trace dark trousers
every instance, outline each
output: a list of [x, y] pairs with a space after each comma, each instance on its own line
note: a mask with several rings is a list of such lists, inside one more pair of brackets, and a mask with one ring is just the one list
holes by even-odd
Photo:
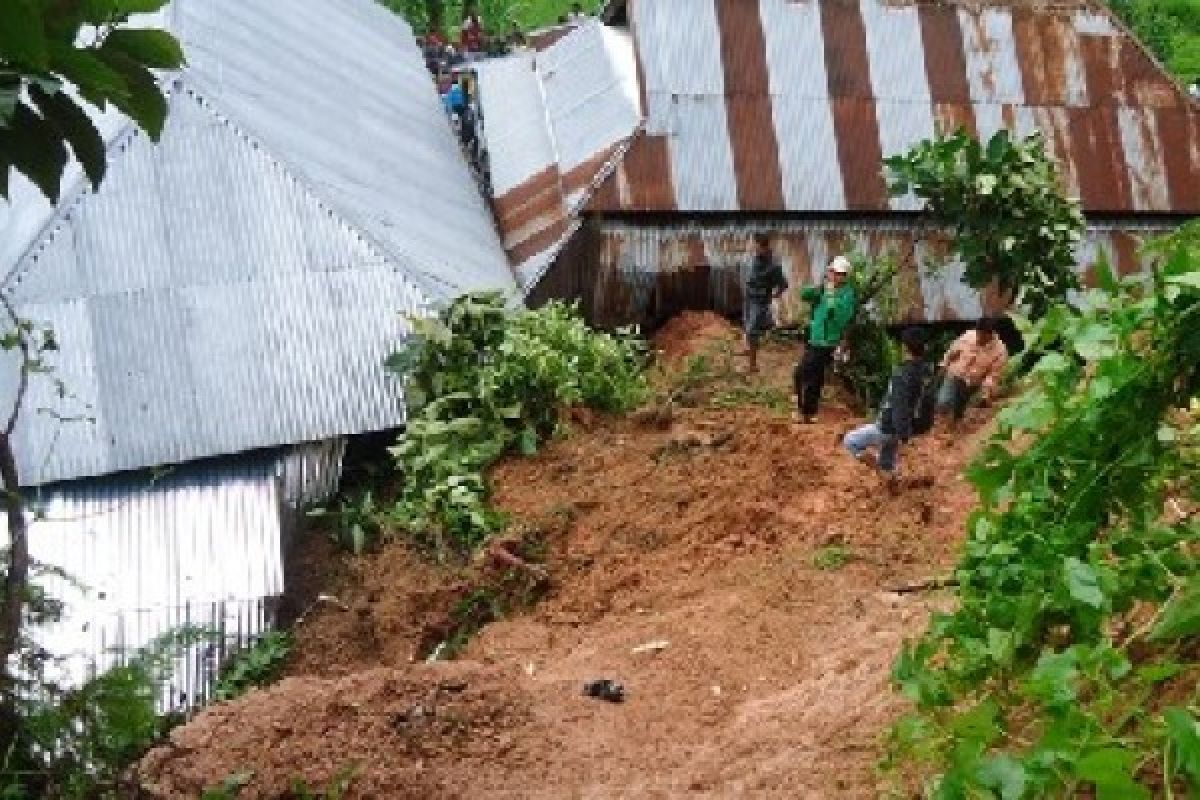
[[804, 355], [794, 372], [794, 384], [800, 411], [805, 416], [815, 416], [818, 411], [821, 394], [823, 389], [827, 370], [832, 362], [835, 347], [821, 347], [810, 344], [806, 346]]

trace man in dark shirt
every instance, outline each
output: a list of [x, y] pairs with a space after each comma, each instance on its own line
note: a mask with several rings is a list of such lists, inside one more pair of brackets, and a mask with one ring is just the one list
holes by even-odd
[[743, 290], [743, 322], [747, 348], [746, 353], [749, 360], [748, 370], [751, 374], [757, 371], [757, 358], [759, 343], [763, 335], [775, 326], [771, 310], [771, 303], [782, 295], [788, 285], [781, 267], [774, 257], [769, 236], [764, 233], [754, 235], [755, 254], [745, 271]]
[[[891, 486], [895, 486], [900, 445], [907, 442], [914, 434], [913, 425], [922, 391], [929, 378], [929, 368], [924, 359], [926, 349], [924, 336], [918, 328], [908, 328], [901, 336], [906, 359], [893, 373], [876, 423], [867, 424], [847, 434], [843, 442], [845, 449], [858, 460], [875, 460], [878, 468], [885, 476]], [[879, 449], [877, 460], [868, 452], [873, 449]]]

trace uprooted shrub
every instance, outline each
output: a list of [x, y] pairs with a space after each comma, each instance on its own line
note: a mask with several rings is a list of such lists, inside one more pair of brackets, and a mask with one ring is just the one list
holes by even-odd
[[386, 364], [405, 381], [408, 412], [406, 430], [392, 453], [404, 478], [393, 516], [399, 525], [440, 557], [468, 554], [504, 525], [501, 515], [489, 507], [485, 469], [508, 451], [530, 454], [558, 430], [564, 409], [581, 406], [608, 412], [622, 412], [637, 406], [647, 394], [643, 344], [631, 332], [603, 333], [589, 329], [573, 306], [555, 302], [537, 310], [511, 310], [499, 293], [475, 293], [456, 300], [436, 318], [412, 320], [414, 335]]

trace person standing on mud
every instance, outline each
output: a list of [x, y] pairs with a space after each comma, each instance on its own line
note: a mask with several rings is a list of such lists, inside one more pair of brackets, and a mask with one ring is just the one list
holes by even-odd
[[811, 424], [816, 420], [827, 371], [855, 313], [857, 305], [856, 291], [849, 281], [850, 261], [843, 256], [838, 256], [828, 266], [822, 287], [808, 287], [801, 292], [802, 299], [813, 306], [804, 355], [793, 374], [798, 407], [796, 420]]
[[774, 257], [769, 236], [763, 232], [754, 236], [754, 256], [745, 271], [743, 290], [743, 321], [746, 343], [745, 353], [748, 357], [748, 373], [757, 372], [757, 354], [762, 336], [775, 326], [770, 304], [782, 295], [788, 285], [780, 264]]

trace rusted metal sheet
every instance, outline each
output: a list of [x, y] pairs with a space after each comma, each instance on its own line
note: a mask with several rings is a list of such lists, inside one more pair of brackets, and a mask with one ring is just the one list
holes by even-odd
[[[830, 259], [839, 254], [857, 252], [877, 256], [889, 253], [901, 266], [896, 285], [900, 304], [893, 322], [951, 321], [976, 318], [985, 313], [996, 313], [1006, 307], [1006, 299], [993, 292], [976, 293], [962, 282], [963, 265], [951, 256], [950, 242], [944, 231], [911, 223], [863, 219], [843, 221], [773, 221], [760, 218], [743, 223], [714, 223], [635, 224], [614, 221], [592, 222], [589, 227], [595, 259], [582, 268], [563, 259], [550, 271], [554, 281], [588, 295], [594, 322], [605, 325], [635, 323], [654, 324], [685, 308], [709, 308], [732, 316], [741, 312], [741, 272], [750, 257], [753, 234], [768, 232], [793, 290], [816, 282]], [[1168, 231], [1169, 225], [1132, 222], [1094, 226], [1077, 251], [1081, 275], [1087, 275], [1089, 266], [1103, 253], [1122, 275], [1144, 267], [1137, 250], [1140, 238]], [[775, 315], [785, 325], [797, 320], [803, 306], [792, 293], [778, 301]]]
[[715, 0], [725, 84], [726, 110], [733, 157], [739, 208], [782, 209], [784, 205], [778, 146], [772, 119], [772, 107], [766, 59], [766, 47], [760, 15], [743, 13], [739, 8], [746, 0]]
[[[938, 3], [898, 0], [637, 0], [628, 5], [637, 48], [647, 135], [665, 137], [666, 162], [642, 163], [637, 171], [656, 181], [666, 177], [673, 197], [669, 203], [655, 190], [641, 189], [630, 169], [605, 192], [624, 211], [676, 209], [692, 211], [833, 211], [910, 209], [911, 201], [887, 199], [881, 177], [881, 159], [932, 133], [962, 127], [983, 138], [1005, 127], [1020, 135], [1042, 129], [1060, 165], [1065, 190], [1080, 193], [1086, 210], [1100, 212], [1197, 213], [1194, 169], [1192, 124], [1163, 118], [1161, 111], [1190, 109], [1190, 102], [1103, 7], [1084, 1], [1075, 9], [1064, 4]], [[1183, 155], [1172, 155], [1165, 138], [1184, 139]], [[1154, 187], [1165, 177], [1167, 192]]]

